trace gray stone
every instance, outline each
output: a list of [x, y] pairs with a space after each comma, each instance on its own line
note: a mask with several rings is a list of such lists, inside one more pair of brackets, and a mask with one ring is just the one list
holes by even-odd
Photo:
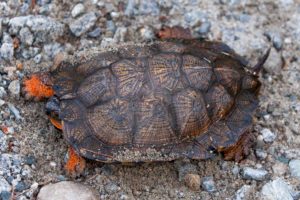
[[135, 0], [128, 0], [128, 2], [124, 13], [126, 14], [124, 15], [131, 16], [132, 16], [134, 12]]
[[256, 157], [261, 160], [265, 159], [267, 156], [268, 155], [267, 152], [261, 149], [256, 149], [255, 152]]
[[21, 54], [23, 58], [28, 60], [29, 59], [35, 56], [40, 50], [39, 48], [35, 47], [31, 47], [27, 48], [23, 48], [22, 51], [22, 52]]
[[47, 185], [43, 187], [42, 187], [37, 197], [37, 200], [54, 200], [52, 199], [59, 200], [70, 200], [68, 199], [77, 200], [96, 200], [100, 199], [99, 195], [88, 187], [81, 184], [69, 181], [65, 181], [57, 183]]
[[203, 177], [202, 180], [202, 185], [201, 183], [202, 188], [208, 192], [215, 192], [216, 190], [215, 183], [213, 179], [213, 177]]
[[8, 102], [8, 106], [10, 110], [14, 115], [16, 119], [17, 120], [23, 119], [22, 118], [19, 111], [13, 104], [9, 103]]
[[4, 98], [8, 95], [7, 94], [6, 90], [2, 87], [0, 87], [0, 98]]
[[7, 16], [11, 13], [11, 9], [10, 8], [7, 4], [6, 2], [0, 2], [0, 10], [1, 16], [0, 14], [1, 17], [6, 16]]
[[126, 27], [118, 27], [115, 33], [114, 38], [113, 38], [116, 43], [121, 42], [125, 42], [127, 33], [128, 33], [128, 31]]
[[3, 43], [1, 46], [0, 53], [0, 57], [1, 57], [6, 60], [12, 60], [13, 58], [14, 52], [14, 48], [12, 43]]
[[146, 40], [151, 40], [155, 38], [155, 35], [153, 29], [148, 26], [143, 27], [140, 31], [141, 37]]
[[203, 24], [202, 22], [200, 26], [197, 30], [197, 31], [199, 34], [203, 35], [207, 34], [210, 30], [211, 26], [211, 23], [209, 22], [203, 22]]
[[6, 191], [2, 192], [0, 194], [0, 199], [3, 200], [11, 200], [11, 193]]
[[82, 16], [69, 24], [69, 27], [71, 31], [74, 35], [78, 37], [82, 35], [88, 31], [91, 27], [93, 27], [97, 19], [97, 18], [94, 12], [90, 12], [88, 13], [87, 13]]
[[0, 99], [0, 107], [4, 105], [6, 102], [4, 100]]
[[262, 169], [254, 169], [249, 167], [245, 167], [244, 169], [243, 167], [242, 173], [242, 177], [245, 179], [255, 180], [260, 181], [264, 180], [268, 174], [268, 172], [266, 170]]
[[112, 194], [120, 190], [120, 188], [117, 184], [113, 182], [110, 182], [104, 186], [106, 192], [110, 194]]
[[80, 4], [75, 5], [71, 12], [72, 17], [74, 18], [78, 16], [84, 12], [85, 10], [85, 8], [83, 4], [79, 3]]
[[33, 59], [36, 64], [40, 63], [42, 58], [42, 55], [41, 54], [37, 54], [34, 58], [35, 59]]
[[159, 10], [158, 3], [155, 1], [141, 1], [139, 5], [139, 13], [143, 15], [158, 15], [160, 12], [160, 8]]
[[264, 200], [293, 200], [291, 189], [282, 179], [278, 178], [278, 179], [269, 182], [263, 186], [261, 193], [261, 199]]
[[25, 44], [26, 45], [31, 46], [33, 42], [33, 36], [29, 29], [27, 27], [23, 27], [20, 31], [19, 33], [21, 42]]
[[44, 45], [44, 51], [46, 58], [46, 59], [50, 60], [48, 59], [53, 59], [58, 53], [62, 52], [64, 48], [63, 47], [60, 43], [55, 42], [53, 43], [49, 43], [51, 44]]
[[292, 176], [299, 179], [300, 181], [300, 160], [298, 159], [294, 159], [289, 162], [289, 168], [291, 173], [291, 177]]
[[107, 20], [106, 23], [106, 28], [107, 30], [113, 32], [111, 33], [115, 33], [115, 32], [117, 28], [115, 25], [114, 21], [110, 20]]
[[194, 10], [190, 12], [186, 12], [184, 16], [184, 20], [188, 23], [188, 25], [192, 27], [198, 25], [200, 25], [201, 22], [205, 21], [207, 17], [206, 16], [202, 11], [198, 10]]
[[283, 63], [281, 54], [278, 52], [273, 48], [272, 48], [269, 56], [273, 59], [267, 59], [266, 63], [264, 65], [264, 69], [270, 74], [280, 74], [282, 71], [282, 67]]
[[11, 186], [10, 185], [3, 176], [0, 176], [0, 193], [5, 192], [10, 192], [11, 190]]
[[269, 31], [265, 33], [265, 34], [269, 40], [273, 42], [273, 46], [278, 50], [280, 50], [281, 49], [283, 45], [283, 41], [281, 36], [280, 33], [276, 32]]
[[269, 143], [273, 142], [276, 138], [276, 134], [271, 131], [270, 129], [266, 128], [265, 128], [260, 131], [262, 135], [265, 142]]
[[94, 38], [99, 37], [101, 33], [101, 31], [100, 27], [95, 28], [93, 31], [92, 31], [88, 33], [88, 36]]
[[274, 175], [279, 176], [283, 176], [287, 171], [287, 165], [284, 163], [280, 162], [276, 162], [276, 163], [272, 165], [272, 168]]
[[58, 37], [58, 36], [62, 36], [64, 32], [64, 25], [61, 23], [57, 21], [52, 18], [41, 15], [35, 15], [37, 16], [29, 15], [27, 16], [21, 16], [10, 19], [9, 24], [9, 30], [11, 34], [18, 34], [19, 30], [25, 26], [26, 26], [30, 29], [34, 36], [35, 40], [35, 42], [41, 42], [52, 41]]
[[19, 80], [15, 80], [13, 81], [9, 84], [8, 89], [11, 95], [17, 98], [21, 97], [20, 96], [20, 82]]
[[236, 193], [235, 196], [235, 200], [243, 200], [248, 199], [246, 198], [250, 196], [250, 193], [252, 193], [254, 189], [253, 186], [247, 185], [242, 186]]

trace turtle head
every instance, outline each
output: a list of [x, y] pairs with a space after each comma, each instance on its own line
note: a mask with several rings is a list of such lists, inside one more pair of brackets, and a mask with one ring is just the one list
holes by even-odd
[[254, 67], [250, 68], [245, 68], [246, 74], [243, 79], [242, 84], [242, 88], [245, 89], [253, 91], [258, 91], [261, 85], [260, 81], [258, 80], [260, 71], [263, 69], [263, 66], [267, 59], [269, 55], [271, 49], [269, 48], [265, 54], [260, 58], [259, 58], [257, 63]]
[[49, 98], [47, 102], [45, 107], [46, 109], [46, 114], [51, 118], [53, 118], [59, 120], [60, 107], [60, 103], [59, 99], [55, 96], [51, 96], [53, 97]]

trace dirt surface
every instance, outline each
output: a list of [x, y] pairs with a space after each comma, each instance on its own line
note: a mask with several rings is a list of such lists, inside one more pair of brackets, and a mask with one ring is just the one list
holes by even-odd
[[[28, 188], [15, 193], [19, 199], [34, 199], [38, 190], [37, 188], [32, 195], [26, 193], [35, 181], [39, 186], [64, 180], [72, 180], [95, 188], [103, 199], [237, 199], [239, 189], [246, 185], [252, 186], [243, 199], [260, 199], [262, 186], [280, 176], [295, 192], [291, 195], [294, 199], [299, 198], [296, 191], [300, 191], [300, 179], [291, 175], [289, 163], [291, 160], [300, 159], [300, 51], [300, 0], [258, 0], [260, 1], [232, 0], [199, 1], [195, 0], [160, 1], [152, 3], [140, 1], [56, 1], [38, 1], [32, 10], [19, 11], [23, 4], [13, 5], [14, 1], [5, 2], [10, 9], [8, 13], [2, 12], [1, 46], [3, 46], [5, 33], [14, 38], [20, 38], [20, 33], [12, 33], [10, 24], [4, 22], [17, 16], [36, 15], [44, 15], [64, 25], [63, 33], [53, 39], [47, 35], [45, 40], [26, 45], [21, 42], [19, 48], [15, 50], [12, 58], [0, 60], [1, 85], [7, 92], [7, 96], [1, 97], [6, 103], [0, 107], [1, 115], [0, 124], [9, 144], [13, 140], [13, 148], [2, 150], [1, 153], [18, 154], [25, 160], [22, 166], [27, 165], [31, 173], [21, 178]], [[60, 132], [53, 127], [45, 114], [44, 103], [31, 102], [25, 101], [23, 97], [15, 97], [8, 87], [13, 80], [21, 80], [24, 75], [37, 71], [47, 70], [52, 66], [54, 54], [61, 52], [72, 55], [76, 52], [85, 50], [95, 46], [104, 48], [108, 45], [121, 44], [125, 42], [140, 43], [154, 39], [154, 32], [164, 25], [190, 27], [194, 36], [225, 42], [252, 64], [271, 46], [271, 53], [260, 79], [262, 83], [260, 95], [260, 106], [255, 115], [253, 132], [257, 137], [257, 143], [247, 158], [239, 163], [223, 161], [221, 157], [206, 161], [182, 160], [171, 162], [149, 163], [126, 166], [117, 164], [106, 164], [89, 162], [84, 175], [78, 178], [71, 178], [66, 175], [63, 167], [66, 159], [67, 146]], [[93, 11], [97, 18], [88, 31], [77, 37], [69, 28], [71, 23], [82, 15]], [[204, 177], [213, 177], [215, 190], [209, 192], [202, 184], [198, 191], [193, 191], [185, 184], [184, 176], [187, 172], [200, 175], [202, 183]], [[267, 170], [267, 175], [260, 180], [249, 179], [244, 173], [244, 167]], [[35, 55], [25, 59], [23, 52], [30, 47], [36, 47], [42, 58], [40, 63], [35, 62]], [[71, 16], [72, 8], [80, 2], [84, 2], [84, 12], [76, 18]], [[102, 33], [94, 38], [87, 35], [98, 26]], [[13, 104], [20, 113], [21, 119], [17, 119], [8, 105]], [[4, 127], [13, 127], [13, 132], [5, 133]], [[264, 129], [271, 131], [271, 137], [264, 133]], [[22, 63], [23, 68], [16, 68], [18, 63]], [[31, 26], [31, 31], [36, 39], [35, 31]], [[34, 162], [26, 162], [27, 158], [32, 158]], [[50, 10], [41, 12], [47, 5]], [[50, 49], [44, 46], [52, 45]], [[134, 5], [130, 11], [130, 4]], [[12, 67], [12, 72], [8, 71]]]

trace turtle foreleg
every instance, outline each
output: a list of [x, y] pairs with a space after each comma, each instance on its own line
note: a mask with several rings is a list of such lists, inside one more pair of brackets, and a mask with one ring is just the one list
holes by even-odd
[[79, 156], [72, 147], [69, 147], [68, 154], [68, 159], [65, 165], [65, 169], [67, 174], [70, 176], [74, 177], [78, 176], [83, 173], [84, 169], [85, 169], [86, 163], [85, 159]]
[[37, 101], [44, 99], [49, 98], [54, 95], [54, 91], [52, 88], [52, 82], [50, 77], [48, 73], [36, 73], [34, 74], [33, 74], [28, 78], [23, 81], [23, 86], [22, 90], [26, 99], [33, 99]]

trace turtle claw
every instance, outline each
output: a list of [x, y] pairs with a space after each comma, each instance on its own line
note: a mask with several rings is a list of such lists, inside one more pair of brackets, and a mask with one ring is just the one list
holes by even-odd
[[73, 148], [69, 147], [68, 154], [68, 159], [65, 165], [65, 169], [68, 176], [75, 177], [77, 177], [81, 175], [84, 171], [86, 164], [86, 163], [85, 159], [81, 157], [77, 154]]

